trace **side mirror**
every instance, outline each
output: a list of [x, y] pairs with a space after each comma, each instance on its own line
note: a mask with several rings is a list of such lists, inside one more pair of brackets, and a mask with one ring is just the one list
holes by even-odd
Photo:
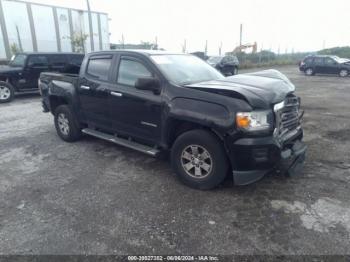
[[135, 84], [135, 88], [141, 90], [146, 90], [153, 91], [154, 94], [160, 94], [161, 89], [160, 82], [157, 78], [151, 77], [144, 77], [138, 79]]

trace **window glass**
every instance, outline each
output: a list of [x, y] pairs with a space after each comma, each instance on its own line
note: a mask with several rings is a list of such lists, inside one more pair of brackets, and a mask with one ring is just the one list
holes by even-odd
[[62, 67], [66, 65], [67, 64], [66, 57], [65, 55], [54, 55], [50, 57], [50, 63], [52, 66], [56, 66], [57, 68], [57, 66]]
[[334, 65], [335, 64], [335, 60], [334, 60], [331, 58], [325, 58], [325, 60], [324, 60], [326, 65]]
[[52, 52], [50, 51], [56, 52], [58, 51], [57, 44], [56, 34], [55, 29], [55, 25], [53, 13], [53, 9], [50, 7], [32, 4], [32, 11], [36, 37], [38, 49], [43, 52]]
[[69, 64], [80, 66], [81, 66], [82, 62], [84, 58], [84, 56], [82, 55], [73, 55], [69, 57]]
[[311, 58], [306, 58], [305, 61], [305, 63], [309, 64], [312, 63], [313, 59], [314, 58], [309, 57]]
[[104, 81], [108, 80], [108, 75], [111, 67], [111, 63], [112, 59], [110, 58], [101, 58], [97, 59], [93, 59], [89, 60], [88, 68], [87, 69], [87, 73], [92, 76]]
[[33, 67], [47, 67], [48, 65], [48, 60], [46, 56], [30, 56], [28, 62], [28, 66]]
[[314, 59], [314, 63], [316, 64], [320, 64], [318, 65], [323, 64], [323, 60], [325, 60], [321, 57], [317, 57]]
[[72, 50], [72, 48], [70, 36], [70, 29], [69, 20], [68, 9], [61, 8], [57, 8], [58, 25], [60, 34], [61, 50], [64, 52], [71, 52]]
[[147, 77], [151, 77], [152, 75], [148, 69], [143, 65], [139, 62], [130, 60], [122, 59], [120, 63], [118, 77], [118, 83], [127, 85], [132, 86], [134, 86], [138, 78]]
[[190, 84], [213, 80], [222, 79], [226, 79], [222, 74], [200, 58], [190, 55], [152, 55], [151, 57], [154, 62], [167, 77], [171, 81], [177, 84], [182, 85]]
[[23, 67], [25, 66], [25, 62], [27, 58], [27, 56], [22, 54], [17, 54], [19, 55], [14, 56], [11, 60], [9, 64], [10, 66], [17, 67]]

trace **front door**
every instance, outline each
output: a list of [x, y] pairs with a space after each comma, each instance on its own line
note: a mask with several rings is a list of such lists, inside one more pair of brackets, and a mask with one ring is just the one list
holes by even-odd
[[339, 70], [338, 65], [338, 63], [333, 59], [329, 57], [326, 57], [324, 60], [324, 73], [329, 74], [337, 74]]
[[20, 81], [19, 85], [25, 89], [31, 89], [38, 88], [38, 80], [42, 71], [43, 72], [49, 71], [49, 66], [48, 57], [45, 55], [30, 55], [27, 60], [27, 63], [23, 71], [23, 75], [22, 79], [18, 80]]
[[87, 63], [87, 67], [84, 78], [80, 80], [78, 87], [79, 98], [80, 100], [81, 116], [90, 127], [97, 128], [109, 131], [112, 129], [111, 121], [109, 113], [108, 102], [110, 83], [110, 73], [112, 65], [112, 55], [100, 55], [98, 56], [91, 56]]
[[161, 95], [155, 94], [151, 91], [145, 90], [139, 90], [135, 88], [135, 84], [138, 78], [147, 77], [157, 77], [151, 67], [136, 57], [128, 56], [122, 56], [119, 61], [118, 73], [116, 83], [110, 91], [110, 113], [114, 128], [116, 132], [135, 138], [138, 138], [150, 142], [154, 142], [158, 140], [160, 136], [161, 120], [161, 110], [162, 102]]

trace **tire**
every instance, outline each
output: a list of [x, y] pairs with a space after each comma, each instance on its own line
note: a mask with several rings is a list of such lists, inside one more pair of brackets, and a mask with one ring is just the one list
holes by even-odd
[[81, 129], [76, 118], [71, 110], [68, 105], [61, 105], [56, 108], [54, 115], [54, 120], [57, 133], [61, 139], [62, 139], [67, 142], [73, 142], [79, 140], [81, 137]]
[[0, 81], [0, 103], [4, 103], [9, 102], [13, 100], [15, 91], [13, 86], [10, 84], [6, 82], [2, 81]]
[[237, 75], [238, 73], [238, 68], [236, 67], [234, 67], [232, 74], [233, 75]]
[[341, 69], [339, 73], [340, 78], [341, 77], [345, 77], [349, 75], [349, 71], [346, 69]]
[[315, 73], [313, 69], [311, 68], [306, 68], [305, 71], [305, 75], [309, 76], [313, 76]]
[[172, 168], [183, 183], [193, 188], [206, 190], [214, 188], [222, 182], [226, 177], [229, 165], [225, 151], [221, 141], [213, 134], [204, 130], [196, 129], [184, 133], [177, 138], [172, 148], [171, 157]]

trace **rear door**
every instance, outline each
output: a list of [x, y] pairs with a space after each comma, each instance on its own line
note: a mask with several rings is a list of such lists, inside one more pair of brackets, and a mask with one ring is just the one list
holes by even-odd
[[138, 57], [130, 55], [123, 55], [117, 60], [119, 61], [115, 83], [110, 94], [110, 112], [114, 128], [116, 132], [135, 138], [143, 139], [143, 141], [154, 142], [158, 140], [160, 136], [162, 104], [161, 94], [155, 94], [151, 91], [147, 90], [139, 90], [135, 88], [135, 84], [138, 78], [147, 77], [155, 77], [159, 79], [159, 75], [151, 64], [144, 60]]
[[322, 57], [315, 57], [314, 60], [315, 73], [322, 73], [322, 74], [326, 72], [326, 68], [324, 62], [324, 58]]
[[106, 130], [111, 130], [112, 128], [108, 104], [109, 91], [108, 91], [111, 85], [109, 81], [110, 81], [113, 57], [113, 55], [94, 55], [89, 57], [85, 72], [83, 72], [84, 77], [80, 79], [80, 82], [78, 86], [78, 90], [82, 113], [84, 118], [89, 125], [89, 126]]
[[38, 88], [38, 80], [41, 72], [45, 72], [49, 71], [49, 60], [47, 55], [37, 54], [39, 55], [29, 55], [28, 57], [26, 66], [23, 72], [23, 80], [21, 81], [25, 81], [24, 88], [28, 89], [37, 88]]

